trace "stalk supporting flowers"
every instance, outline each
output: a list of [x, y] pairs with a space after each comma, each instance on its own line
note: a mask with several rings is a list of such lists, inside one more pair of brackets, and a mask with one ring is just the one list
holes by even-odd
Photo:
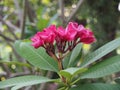
[[[48, 27], [44, 29], [43, 30], [42, 32], [38, 32], [31, 38], [32, 42], [32, 46], [37, 49], [37, 48], [42, 47], [46, 49], [46, 51], [48, 54], [50, 56], [58, 62], [58, 64], [59, 70], [63, 70], [62, 61], [62, 60], [67, 53], [73, 50], [74, 47], [79, 43], [91, 44], [92, 43], [95, 41], [95, 38], [92, 31], [91, 30], [86, 28], [82, 25], [78, 25], [78, 23], [74, 22], [69, 22], [69, 24], [65, 27], [67, 28], [64, 28], [61, 26], [57, 28], [55, 25], [51, 25]], [[64, 79], [63, 81], [65, 81]]]

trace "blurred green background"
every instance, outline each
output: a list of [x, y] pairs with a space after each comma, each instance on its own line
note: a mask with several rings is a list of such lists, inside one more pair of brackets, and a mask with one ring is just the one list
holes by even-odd
[[[82, 24], [86, 27], [91, 29], [94, 33], [97, 40], [94, 44], [90, 45], [84, 45], [83, 48], [83, 53], [86, 55], [89, 51], [89, 53], [94, 50], [98, 48], [108, 42], [118, 37], [120, 37], [120, 1], [118, 0], [0, 0], [0, 81], [5, 79], [11, 77], [28, 74], [32, 73], [33, 74], [41, 74], [39, 69], [35, 68], [34, 68], [21, 57], [19, 55], [14, 48], [14, 42], [17, 40], [22, 40], [24, 39], [29, 41], [30, 38], [38, 31], [42, 31], [43, 29], [51, 24], [66, 26], [66, 24], [70, 21], [74, 21], [80, 24]], [[120, 54], [120, 48], [119, 48], [114, 52], [102, 58], [105, 58], [113, 55], [114, 54]], [[111, 77], [107, 77], [106, 81], [110, 82]], [[81, 1], [81, 5], [78, 5], [80, 1]], [[72, 13], [76, 10], [74, 14]], [[69, 17], [73, 14], [71, 18]], [[43, 71], [45, 75], [45, 72]]]

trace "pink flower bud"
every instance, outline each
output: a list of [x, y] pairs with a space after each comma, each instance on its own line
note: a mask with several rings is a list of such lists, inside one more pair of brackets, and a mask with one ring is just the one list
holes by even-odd
[[37, 32], [39, 33], [35, 34], [35, 37], [34, 35], [31, 39], [33, 43], [32, 42], [32, 46], [35, 46], [33, 47], [38, 48], [43, 45], [49, 43], [49, 44], [53, 44], [54, 40], [55, 40], [55, 36], [56, 36], [54, 32], [55, 32], [56, 28], [56, 26], [54, 25], [52, 25], [48, 27], [43, 30], [43, 32]]
[[93, 32], [88, 29], [85, 28], [79, 31], [78, 32], [77, 38], [79, 36], [80, 37], [80, 41], [86, 44], [89, 44], [94, 42], [95, 40], [95, 36], [94, 38]]
[[66, 37], [65, 30], [62, 26], [58, 27], [56, 33], [58, 39], [59, 37], [60, 41], [64, 41], [65, 40], [66, 41], [67, 40]]
[[43, 29], [45, 30], [42, 31], [47, 32], [49, 32], [47, 31], [55, 33], [56, 31], [56, 26], [55, 25], [51, 25], [48, 27]]
[[34, 46], [34, 48], [38, 48], [44, 44], [43, 40], [40, 38], [40, 32], [38, 32], [38, 33], [34, 35], [31, 39], [32, 43], [32, 46]]
[[41, 35], [40, 36], [42, 40], [43, 40], [45, 44], [48, 43], [53, 43], [55, 39], [55, 34], [53, 32], [49, 31], [44, 31], [46, 32], [41, 32]]
[[[55, 48], [53, 44], [55, 42], [56, 45], [59, 52], [65, 53], [68, 50], [72, 50], [77, 44], [81, 42], [87, 44], [93, 43], [95, 40], [95, 36], [94, 38], [93, 32], [88, 29], [87, 29], [82, 25], [78, 25], [78, 23], [74, 22], [69, 22], [69, 23], [66, 28], [64, 28], [61, 26], [56, 29], [56, 27], [57, 26], [53, 25], [48, 26], [50, 27], [44, 28], [42, 32], [37, 32], [39, 33], [35, 34], [35, 36], [31, 38], [32, 42], [32, 46], [36, 47], [34, 48], [40, 48], [38, 47], [43, 46], [49, 54], [50, 53], [52, 52], [53, 53], [55, 52]], [[66, 45], [67, 44], [69, 45]]]
[[70, 41], [74, 40], [77, 33], [76, 29], [78, 26], [78, 24], [77, 23], [73, 23], [71, 22], [67, 25], [66, 30], [67, 36], [69, 41]]
[[69, 23], [66, 28], [65, 30], [63, 27], [58, 27], [57, 32], [58, 35], [62, 41], [70, 41], [74, 40], [75, 36], [76, 36], [77, 32], [75, 29], [74, 25], [71, 24], [73, 23]]
[[41, 38], [43, 39], [44, 43], [49, 43], [53, 44], [54, 41], [56, 36], [55, 32], [56, 30], [56, 26], [54, 25], [50, 25], [50, 26], [44, 29], [42, 33], [41, 31]]

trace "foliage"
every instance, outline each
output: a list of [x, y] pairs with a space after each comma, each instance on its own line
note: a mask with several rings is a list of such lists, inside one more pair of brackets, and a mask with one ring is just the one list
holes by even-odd
[[[57, 83], [63, 83], [63, 87], [61, 88], [68, 90], [68, 89], [72, 90], [74, 90], [69, 88], [73, 86], [79, 81], [79, 80], [89, 78], [97, 78], [104, 77], [104, 76], [112, 74], [116, 72], [120, 71], [119, 66], [120, 65], [119, 61], [120, 55], [115, 56], [108, 59], [95, 64], [89, 67], [86, 67], [89, 65], [97, 60], [98, 60], [105, 55], [112, 51], [118, 47], [119, 47], [120, 43], [120, 38], [116, 39], [103, 46], [97, 50], [90, 54], [89, 53], [89, 57], [84, 57], [87, 58], [88, 58], [92, 56], [92, 59], [87, 60], [89, 61], [83, 61], [81, 65], [77, 67], [69, 67], [66, 69], [59, 71], [57, 69], [57, 63], [50, 59], [44, 52], [42, 48], [35, 50], [37, 49], [32, 48], [32, 47], [28, 42], [24, 42], [18, 41], [15, 43], [16, 48], [20, 55], [22, 56], [35, 67], [38, 67], [45, 70], [57, 71], [57, 73], [60, 77], [61, 79], [60, 81], [58, 77]], [[52, 81], [52, 82], [56, 82], [56, 80], [54, 81], [54, 79], [48, 79], [44, 77], [34, 76], [20, 76], [22, 77], [18, 77], [11, 79], [5, 80], [7, 81], [0, 82], [0, 88], [10, 87], [13, 86], [12, 90], [15, 90], [22, 87], [30, 85], [39, 84], [44, 82], [48, 82]], [[87, 84], [81, 87], [81, 86], [78, 87], [76, 86], [75, 90], [79, 90], [79, 89], [83, 90], [88, 88], [91, 87], [91, 90], [97, 89], [98, 90], [103, 87], [104, 90], [111, 88], [111, 90], [112, 90], [115, 88], [116, 88], [115, 90], [116, 90], [119, 88], [117, 84], [115, 85], [104, 84], [100, 84], [94, 83], [96, 84]], [[63, 77], [67, 80], [64, 82], [63, 82], [61, 77]], [[72, 53], [77, 52], [77, 49], [75, 48]], [[76, 59], [76, 57], [73, 57], [73, 54], [71, 54], [72, 59]], [[98, 55], [99, 57], [100, 58], [93, 57], [94, 55]], [[108, 47], [111, 49], [106, 49], [106, 48], [103, 50], [104, 47]], [[80, 55], [79, 54], [79, 52], [75, 54], [77, 54], [76, 56]], [[37, 55], [38, 53], [38, 57], [37, 59]], [[76, 61], [79, 62], [79, 61], [80, 60]], [[45, 57], [40, 57], [43, 56]], [[114, 42], [114, 46], [113, 44]], [[86, 64], [87, 62], [88, 64]], [[81, 48], [81, 45], [80, 46]], [[99, 51], [101, 52], [98, 52]], [[40, 55], [42, 56], [39, 56]], [[93, 87], [94, 86], [96, 87]]]
[[[120, 39], [114, 39], [120, 36], [120, 13], [118, 10], [118, 6], [119, 0], [109, 0], [111, 1], [103, 0], [98, 0], [100, 1], [92, 0], [34, 0], [1, 0], [0, 3], [0, 90], [4, 90], [5, 87], [10, 90], [10, 86], [12, 90], [16, 90], [22, 88], [21, 90], [25, 90], [29, 88], [31, 90], [48, 90], [45, 88], [49, 88], [52, 90], [56, 90], [49, 86], [52, 83], [53, 87], [57, 87], [61, 90], [68, 90], [66, 89], [75, 90], [119, 90], [120, 79], [119, 73], [120, 69], [119, 68], [120, 64], [119, 60], [120, 56]], [[52, 24], [59, 26], [60, 25], [66, 26], [69, 21], [75, 21], [83, 25], [88, 28], [91, 28], [94, 33], [97, 40], [94, 44], [90, 45], [88, 50], [88, 47], [86, 53], [86, 45], [80, 43], [69, 53], [65, 57], [62, 61], [63, 66], [64, 70], [59, 70], [57, 62], [47, 54], [44, 48], [34, 49], [28, 39], [30, 39], [36, 32], [41, 31], [46, 27]], [[66, 79], [67, 83], [64, 83], [64, 78]], [[25, 87], [29, 85], [31, 87]], [[57, 85], [53, 83], [58, 83]]]

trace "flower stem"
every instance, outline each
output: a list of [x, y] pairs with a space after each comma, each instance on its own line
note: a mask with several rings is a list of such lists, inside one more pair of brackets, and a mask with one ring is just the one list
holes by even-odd
[[[59, 70], [63, 70], [63, 67], [61, 58], [58, 58], [55, 54], [51, 53], [50, 52], [51, 57], [58, 62], [58, 66]], [[65, 77], [61, 76], [60, 75], [61, 80], [65, 83], [66, 83], [66, 81]]]
[[78, 82], [81, 78], [78, 78], [78, 79], [72, 82], [71, 85], [73, 85]]
[[51, 53], [49, 53], [52, 58], [56, 61], [58, 62], [58, 59], [56, 55], [50, 52]]
[[63, 70], [63, 68], [61, 60], [58, 60], [58, 64], [59, 70]]
[[61, 87], [63, 88], [57, 89], [60, 90], [65, 90], [65, 87]]
[[[58, 64], [59, 70], [63, 70], [63, 68], [62, 61], [60, 60], [58, 60]], [[65, 77], [61, 76], [60, 76], [63, 82], [66, 83], [66, 81]]]

